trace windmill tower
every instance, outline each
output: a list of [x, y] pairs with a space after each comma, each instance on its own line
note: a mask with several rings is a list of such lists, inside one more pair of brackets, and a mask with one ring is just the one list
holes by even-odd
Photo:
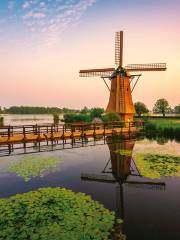
[[[166, 71], [166, 63], [140, 64], [130, 64], [124, 67], [123, 66], [123, 31], [119, 31], [121, 32], [116, 32], [115, 39], [115, 62], [116, 68], [91, 69], [85, 70], [80, 70], [80, 77], [95, 77], [100, 76], [104, 81], [106, 85], [110, 92], [109, 102], [106, 109], [106, 112], [111, 112], [119, 114], [121, 120], [126, 122], [129, 121], [133, 121], [133, 117], [135, 113], [135, 111], [132, 99], [132, 93], [141, 75], [136, 72], [151, 71]], [[106, 79], [111, 80], [111, 87], [108, 86]], [[134, 72], [135, 74], [130, 74]]]

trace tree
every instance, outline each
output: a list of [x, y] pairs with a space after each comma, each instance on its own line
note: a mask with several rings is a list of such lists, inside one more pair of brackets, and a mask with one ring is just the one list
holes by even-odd
[[140, 102], [136, 102], [134, 105], [136, 112], [140, 118], [141, 114], [146, 113], [150, 112], [149, 111], [147, 107], [144, 103]]
[[176, 106], [175, 107], [174, 109], [175, 113], [180, 114], [180, 104]]
[[0, 109], [0, 113], [2, 113], [3, 112], [1, 106]]
[[165, 113], [169, 110], [170, 107], [168, 101], [165, 99], [158, 99], [155, 104], [153, 110], [153, 112], [160, 113], [164, 114], [163, 115], [163, 117], [165, 117]]
[[58, 113], [54, 113], [53, 116], [54, 125], [55, 124], [59, 124], [59, 119], [60, 121], [59, 117], [59, 114]]
[[79, 112], [82, 114], [87, 114], [89, 111], [87, 107], [86, 106]]
[[101, 116], [104, 112], [104, 109], [102, 108], [92, 108], [90, 111], [90, 115], [92, 119], [95, 118], [101, 118]]

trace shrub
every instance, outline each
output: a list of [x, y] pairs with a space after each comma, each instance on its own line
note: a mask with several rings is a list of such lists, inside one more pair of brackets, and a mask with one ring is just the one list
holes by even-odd
[[90, 112], [91, 119], [96, 118], [101, 118], [102, 114], [104, 113], [104, 109], [102, 108], [92, 108]]
[[36, 191], [23, 194], [19, 194], [8, 199], [0, 199], [0, 239], [7, 240], [18, 240], [22, 239], [37, 240], [65, 240], [69, 239], [78, 240], [102, 240], [109, 239], [111, 230], [113, 226], [115, 218], [114, 213], [106, 209], [102, 205], [97, 202], [92, 200], [91, 197], [81, 193], [77, 193], [61, 188], [46, 188]]
[[102, 119], [104, 122], [108, 122], [119, 121], [120, 119], [119, 115], [116, 113], [107, 113], [104, 115], [102, 115]]
[[64, 116], [64, 120], [66, 123], [81, 122], [91, 122], [91, 117], [89, 115], [83, 114], [65, 114]]

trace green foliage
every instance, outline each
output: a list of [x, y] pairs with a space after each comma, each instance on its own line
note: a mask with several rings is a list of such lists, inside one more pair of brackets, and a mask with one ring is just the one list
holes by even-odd
[[176, 106], [175, 105], [174, 111], [175, 113], [180, 114], [180, 104]]
[[118, 114], [116, 113], [106, 113], [105, 115], [101, 115], [103, 116], [101, 117], [104, 123], [105, 122], [109, 122], [120, 121], [120, 118]]
[[57, 114], [64, 113], [73, 113], [78, 111], [76, 110], [65, 108], [61, 109], [56, 107], [40, 107], [24, 106], [12, 106], [12, 107], [4, 109], [4, 113], [15, 114], [50, 114], [59, 113]]
[[139, 116], [141, 116], [141, 114], [146, 113], [150, 112], [149, 111], [147, 107], [144, 103], [140, 102], [136, 102], [134, 105], [136, 112], [138, 115]]
[[58, 113], [54, 113], [53, 116], [53, 118], [54, 124], [58, 124], [60, 119], [59, 118], [59, 114]]
[[158, 113], [162, 113], [163, 115], [164, 118], [166, 112], [167, 112], [170, 107], [168, 101], [165, 99], [158, 99], [155, 104], [153, 110], [154, 112]]
[[153, 133], [153, 132], [158, 134], [159, 135], [166, 137], [173, 137], [171, 138], [179, 139], [180, 137], [180, 120], [175, 120], [161, 119], [155, 120], [156, 119], [152, 120], [148, 120], [145, 125], [145, 129], [147, 133]]
[[85, 106], [80, 112], [82, 114], [88, 114], [89, 113], [89, 109]]
[[156, 179], [154, 178], [159, 178], [162, 176], [180, 176], [180, 156], [168, 155], [157, 154], [145, 153], [137, 153], [135, 156], [135, 161], [136, 159], [137, 166], [143, 176], [149, 178]]
[[91, 117], [89, 115], [81, 114], [65, 114], [64, 116], [64, 120], [66, 123], [81, 122], [91, 122]]
[[24, 239], [34, 240], [106, 240], [110, 239], [110, 232], [113, 226], [115, 218], [114, 213], [106, 209], [102, 205], [97, 202], [92, 200], [91, 197], [81, 193], [75, 193], [69, 190], [61, 188], [46, 188], [36, 191], [23, 194], [19, 194], [8, 199], [0, 199], [0, 239], [7, 240], [26, 240]]
[[101, 118], [102, 114], [104, 113], [104, 109], [102, 108], [92, 108], [90, 112], [91, 119], [96, 118]]
[[42, 177], [48, 172], [54, 172], [59, 170], [59, 168], [58, 167], [61, 161], [62, 160], [54, 158], [39, 156], [27, 156], [29, 157], [25, 157], [16, 162], [10, 164], [8, 171], [16, 174], [19, 176], [23, 177], [25, 181], [29, 181], [32, 177]]

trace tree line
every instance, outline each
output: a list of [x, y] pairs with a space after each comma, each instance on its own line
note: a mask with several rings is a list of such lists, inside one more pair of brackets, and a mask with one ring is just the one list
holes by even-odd
[[[163, 99], [158, 99], [155, 103], [153, 109], [153, 113], [159, 113], [163, 115], [164, 118], [165, 116], [165, 114], [168, 113], [173, 113], [180, 114], [180, 104], [176, 106], [173, 109], [169, 104], [169, 103], [166, 99], [162, 98]], [[141, 116], [141, 114], [148, 113], [149, 111], [149, 110], [145, 104], [141, 102], [137, 102], [133, 105], [135, 106], [136, 114], [139, 116]]]
[[[80, 110], [67, 108], [49, 107], [42, 107], [22, 106], [10, 106], [12, 107], [2, 109], [0, 106], [0, 113], [11, 114], [74, 114], [72, 113], [77, 114], [77, 113], [86, 115], [87, 114], [92, 114], [92, 112], [101, 112], [101, 113], [105, 110], [102, 108], [87, 108], [86, 106], [82, 109]], [[173, 108], [171, 107], [166, 99], [158, 99], [155, 103], [153, 108], [153, 112], [156, 113], [161, 113], [164, 117], [166, 113], [175, 113], [180, 114], [180, 104], [176, 106]], [[148, 107], [142, 102], [137, 102], [133, 105], [135, 106], [136, 113], [139, 117], [140, 116], [145, 113], [148, 113], [149, 111]]]
[[79, 110], [67, 108], [61, 108], [63, 109], [56, 107], [41, 107], [23, 106], [10, 106], [12, 107], [2, 109], [0, 106], [0, 113], [11, 114], [50, 114], [59, 113], [57, 114], [66, 113], [74, 113], [79, 112]]

